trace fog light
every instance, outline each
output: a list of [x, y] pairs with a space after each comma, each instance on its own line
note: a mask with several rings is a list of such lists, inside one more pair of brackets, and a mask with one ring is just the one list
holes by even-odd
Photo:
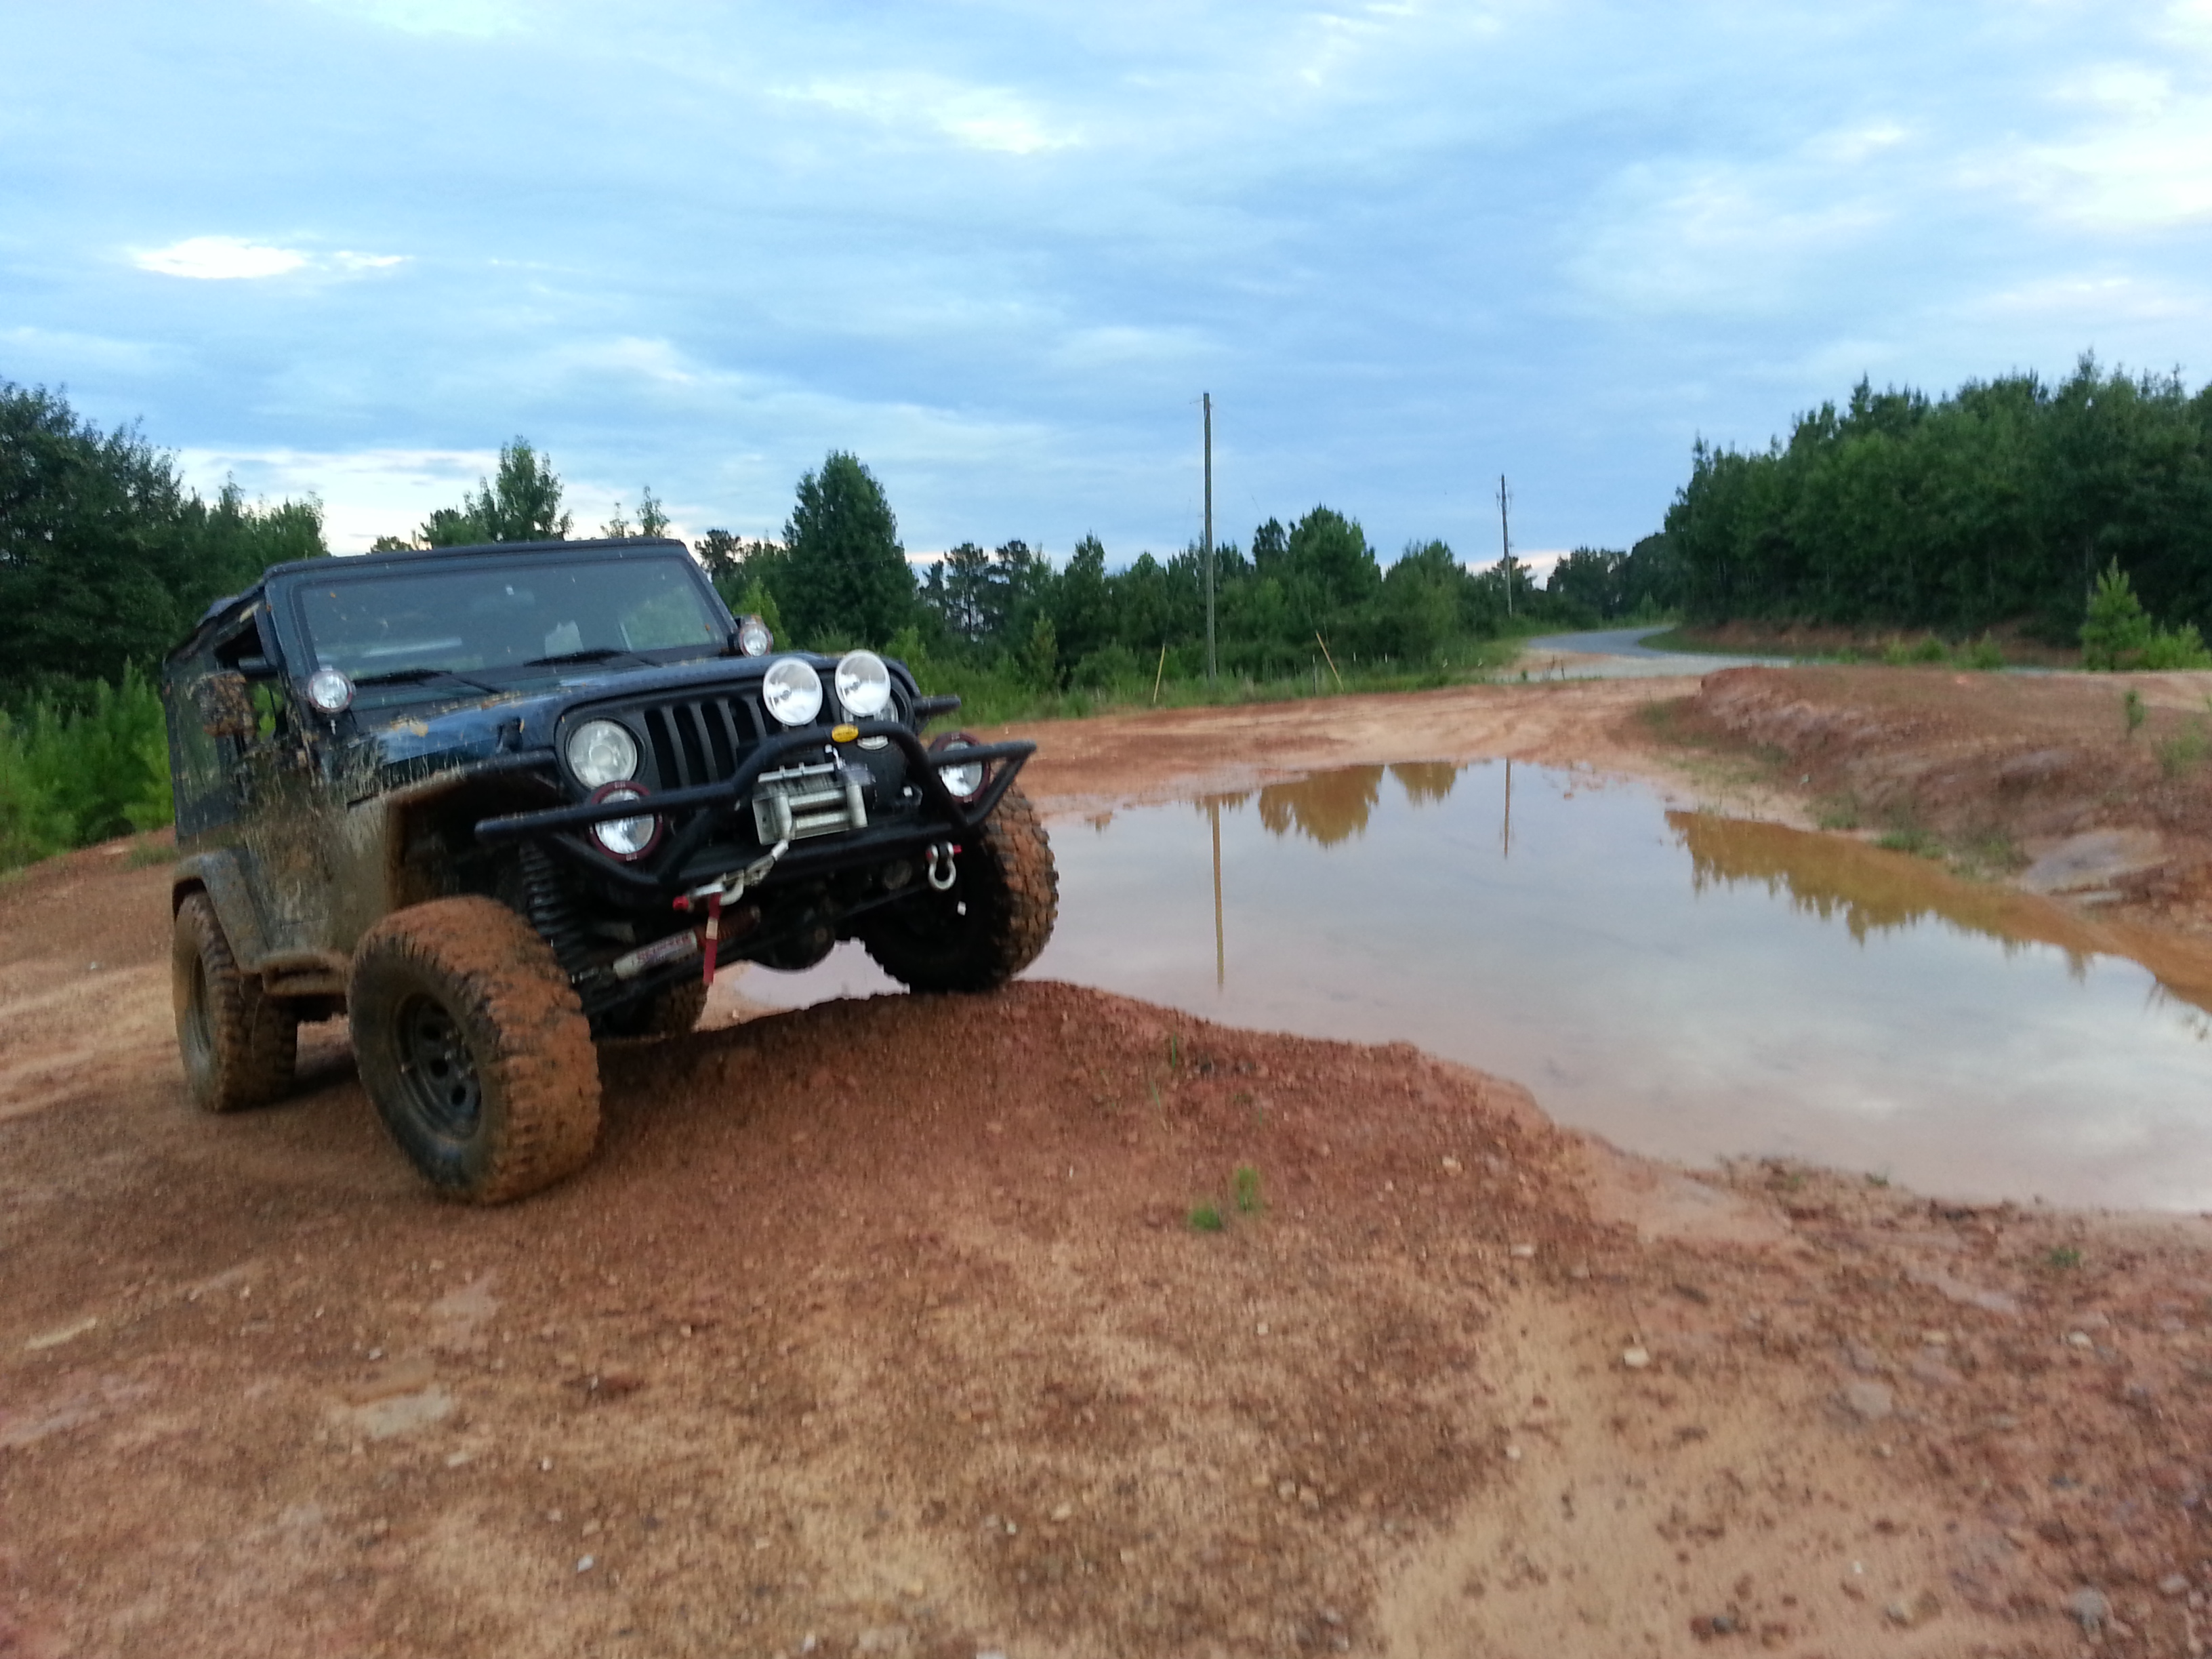
[[[985, 780], [986, 768], [981, 761], [962, 763], [939, 765], [939, 775], [949, 792], [959, 799], [971, 799], [980, 791]], [[933, 756], [939, 760], [949, 752], [972, 747], [972, 740], [965, 732], [941, 738], [933, 745]]]
[[[659, 839], [662, 825], [657, 816], [643, 815], [595, 822], [589, 827], [593, 838], [608, 854], [627, 861], [635, 860], [650, 852]], [[590, 798], [594, 804], [645, 799], [646, 791], [635, 784], [616, 783], [603, 787]]]

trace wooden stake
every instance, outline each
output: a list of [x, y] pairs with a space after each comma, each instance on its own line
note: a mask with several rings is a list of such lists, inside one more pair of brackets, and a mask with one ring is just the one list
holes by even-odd
[[1328, 663], [1332, 673], [1334, 676], [1340, 693], [1345, 688], [1340, 672], [1334, 664], [1325, 641], [1317, 630], [1315, 636], [1322, 652], [1324, 659]]
[[1156, 668], [1156, 675], [1155, 686], [1152, 699], [1152, 706], [1157, 707], [1164, 673], [1164, 656], [1167, 644], [1164, 641], [1160, 650], [1158, 664]]

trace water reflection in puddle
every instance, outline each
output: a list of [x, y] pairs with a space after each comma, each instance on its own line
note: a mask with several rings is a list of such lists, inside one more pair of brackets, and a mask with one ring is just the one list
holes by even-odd
[[[1361, 1041], [1399, 1039], [1526, 1083], [1549, 1114], [1640, 1151], [1693, 1161], [1722, 1155], [1782, 1154], [1886, 1176], [1931, 1194], [2185, 1209], [2212, 1208], [2212, 975], [2184, 946], [2148, 968], [2108, 953], [2112, 939], [2056, 906], [1843, 839], [1698, 814], [1668, 813], [1641, 787], [1492, 761], [1346, 769], [1251, 793], [1054, 824], [1062, 892], [1059, 932], [1032, 974], [1106, 988], [1237, 1024]], [[850, 945], [808, 975], [746, 974], [744, 994], [784, 1006], [895, 988]]]

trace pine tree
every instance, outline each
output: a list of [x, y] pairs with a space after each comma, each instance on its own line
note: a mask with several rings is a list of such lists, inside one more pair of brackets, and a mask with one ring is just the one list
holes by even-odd
[[915, 603], [915, 581], [897, 538], [895, 516], [878, 481], [854, 456], [833, 450], [817, 472], [809, 472], [799, 481], [796, 503], [783, 535], [789, 558], [782, 608], [797, 641], [810, 642], [842, 635], [880, 647], [909, 620]]

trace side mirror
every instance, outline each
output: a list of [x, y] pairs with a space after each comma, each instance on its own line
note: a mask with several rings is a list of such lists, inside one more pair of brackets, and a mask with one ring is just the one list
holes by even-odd
[[251, 738], [258, 732], [258, 724], [246, 675], [234, 670], [220, 670], [206, 675], [194, 684], [191, 693], [193, 703], [201, 718], [203, 730], [209, 738]]

